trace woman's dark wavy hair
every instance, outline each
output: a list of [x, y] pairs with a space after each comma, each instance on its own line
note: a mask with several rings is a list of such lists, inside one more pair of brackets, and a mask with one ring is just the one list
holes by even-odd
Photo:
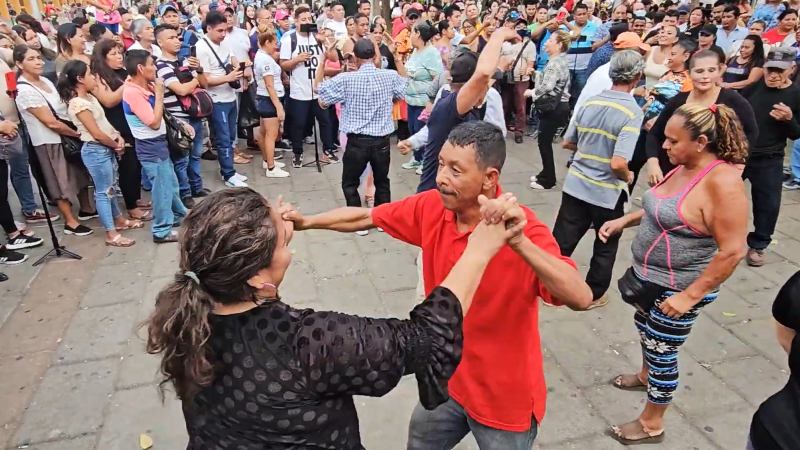
[[44, 35], [47, 35], [40, 22], [32, 16], [28, 14], [21, 14], [17, 16], [16, 21], [25, 25], [37, 33], [40, 33]]
[[70, 56], [72, 51], [69, 41], [71, 39], [81, 30], [75, 23], [64, 23], [58, 27], [56, 38], [58, 53]]
[[64, 103], [68, 103], [72, 99], [77, 96], [76, 86], [79, 82], [78, 77], [84, 78], [87, 75], [89, 66], [84, 62], [80, 60], [70, 60], [65, 65], [59, 75], [56, 85], [57, 90], [61, 99]]
[[[270, 205], [260, 194], [248, 188], [221, 190], [211, 194], [196, 206], [185, 219], [180, 239], [180, 254], [179, 267], [174, 279], [158, 293], [154, 312], [145, 323], [148, 330], [147, 353], [162, 355], [160, 370], [164, 377], [160, 384], [162, 396], [166, 384], [172, 383], [179, 399], [191, 399], [199, 390], [213, 382], [215, 358], [209, 343], [212, 331], [209, 317], [216, 304], [229, 304], [255, 298], [256, 290], [246, 282], [271, 263], [277, 242], [276, 226], [270, 217]], [[186, 275], [187, 270], [195, 273], [199, 283]]]
[[102, 81], [106, 83], [111, 90], [115, 90], [124, 84], [124, 79], [115, 70], [110, 67], [106, 61], [107, 56], [110, 51], [116, 48], [123, 52], [122, 46], [112, 39], [101, 39], [95, 46], [91, 58], [91, 71], [99, 76]]

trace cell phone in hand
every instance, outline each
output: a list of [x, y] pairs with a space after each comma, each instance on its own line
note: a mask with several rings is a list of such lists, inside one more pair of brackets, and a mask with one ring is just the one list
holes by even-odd
[[190, 56], [196, 58], [197, 54], [197, 51], [196, 46], [191, 46], [190, 49]]
[[245, 62], [240, 62], [239, 65], [239, 70], [243, 72], [244, 71], [246, 66]]
[[565, 11], [561, 11], [557, 14], [556, 19], [557, 22], [562, 22], [566, 19], [567, 15], [567, 12]]

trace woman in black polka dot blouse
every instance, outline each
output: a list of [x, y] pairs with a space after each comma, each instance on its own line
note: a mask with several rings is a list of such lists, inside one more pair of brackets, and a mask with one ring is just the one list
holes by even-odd
[[292, 236], [292, 223], [280, 220], [281, 201], [274, 209], [259, 193], [243, 188], [219, 191], [206, 198], [186, 217], [181, 240], [180, 273], [158, 294], [155, 311], [148, 321], [148, 352], [162, 355], [163, 386], [171, 383], [182, 402], [189, 438], [187, 449], [362, 449], [353, 395], [383, 396], [395, 386], [404, 374], [416, 374], [421, 404], [431, 409], [447, 400], [447, 382], [461, 359], [462, 321], [487, 262], [522, 227], [480, 224], [471, 235], [468, 247], [445, 281], [426, 300], [411, 311], [409, 320], [364, 318], [341, 313], [292, 308], [279, 297], [278, 288], [292, 259], [288, 246]]

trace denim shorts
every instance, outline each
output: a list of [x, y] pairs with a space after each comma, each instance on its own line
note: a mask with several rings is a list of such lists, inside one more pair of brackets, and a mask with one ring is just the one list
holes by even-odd
[[256, 99], [256, 109], [258, 113], [261, 118], [277, 118], [277, 111], [272, 101], [269, 97], [259, 95]]

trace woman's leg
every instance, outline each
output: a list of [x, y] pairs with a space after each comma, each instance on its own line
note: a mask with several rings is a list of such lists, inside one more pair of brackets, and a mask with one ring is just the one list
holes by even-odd
[[552, 143], [558, 126], [553, 117], [548, 115], [542, 115], [539, 127], [539, 133], [537, 139], [542, 165], [542, 169], [537, 176], [536, 180], [538, 184], [547, 189], [552, 188], [556, 182]]
[[[82, 159], [94, 183], [95, 206], [101, 223], [105, 229], [107, 241], [113, 241], [119, 234], [116, 230], [115, 215], [112, 205], [116, 200], [113, 182], [114, 178], [113, 152], [105, 146], [94, 144], [85, 143], [81, 153]], [[119, 215], [118, 210], [115, 214]]]
[[133, 144], [130, 144], [120, 158], [118, 166], [119, 182], [119, 186], [122, 193], [126, 208], [130, 216], [139, 217], [145, 212], [138, 209], [137, 203], [141, 197], [141, 183], [142, 179], [141, 172], [141, 166], [135, 152]]
[[261, 140], [260, 145], [262, 152], [262, 157], [267, 164], [268, 170], [275, 167], [274, 156], [275, 148], [275, 144], [279, 131], [279, 120], [276, 118], [261, 118], [261, 128], [263, 131], [263, 137]]

